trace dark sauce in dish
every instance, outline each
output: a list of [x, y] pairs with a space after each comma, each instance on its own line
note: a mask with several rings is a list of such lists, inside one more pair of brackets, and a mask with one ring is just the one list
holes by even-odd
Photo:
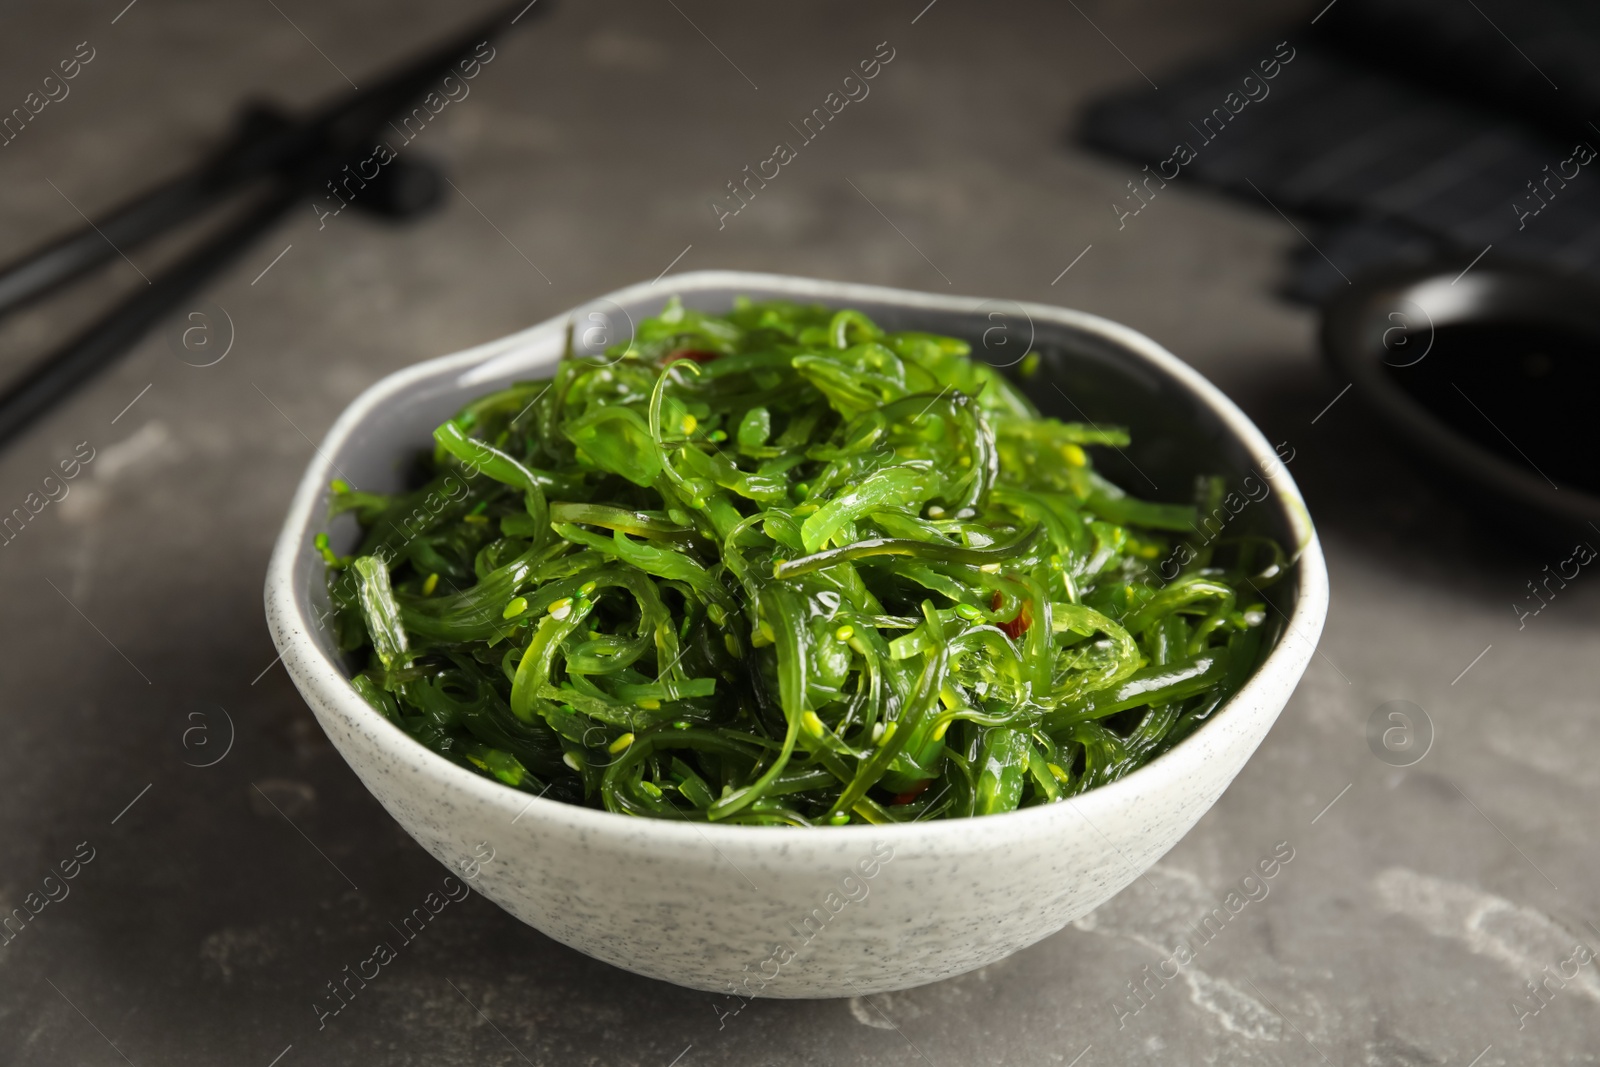
[[1458, 433], [1511, 462], [1531, 470], [1558, 484], [1600, 493], [1600, 446], [1597, 442], [1596, 402], [1600, 399], [1600, 337], [1538, 323], [1503, 321], [1441, 325], [1429, 331], [1412, 331], [1399, 343], [1391, 343], [1384, 365], [1386, 373], [1412, 399]]

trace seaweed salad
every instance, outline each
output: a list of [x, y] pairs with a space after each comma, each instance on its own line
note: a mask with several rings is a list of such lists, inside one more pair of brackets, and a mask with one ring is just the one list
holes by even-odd
[[[1139, 501], [1096, 472], [1089, 449], [1130, 443], [1121, 429], [1043, 418], [1019, 389], [957, 339], [918, 332], [886, 332], [859, 311], [741, 300], [724, 316], [692, 311], [674, 298], [627, 341], [592, 357], [568, 352], [550, 376], [476, 398], [436, 430], [413, 490], [386, 496], [333, 482], [333, 514], [353, 513], [363, 532], [353, 555], [337, 556], [321, 534], [337, 640], [362, 665], [352, 685], [383, 716], [432, 751], [515, 789], [630, 815], [743, 824], [835, 825], [988, 815], [1059, 801], [1126, 775], [1188, 736], [1240, 687], [1261, 658], [1267, 610], [1259, 590], [1287, 567], [1281, 548], [1266, 537], [1198, 538], [1195, 505]], [[1221, 478], [1199, 479], [1198, 507], [1221, 495]], [[1183, 546], [1183, 567], [1157, 567]]]

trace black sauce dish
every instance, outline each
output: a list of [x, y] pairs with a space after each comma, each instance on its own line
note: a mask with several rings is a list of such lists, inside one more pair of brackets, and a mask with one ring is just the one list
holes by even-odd
[[1333, 371], [1425, 461], [1447, 474], [1466, 499], [1532, 542], [1550, 542], [1580, 532], [1600, 543], [1600, 329], [1600, 282], [1538, 266], [1470, 264], [1466, 260], [1390, 269], [1364, 275], [1324, 306], [1321, 328], [1322, 350]]

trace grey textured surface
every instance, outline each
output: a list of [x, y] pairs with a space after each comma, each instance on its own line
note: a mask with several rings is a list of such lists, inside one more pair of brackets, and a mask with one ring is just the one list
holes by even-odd
[[[0, 554], [5, 579], [0, 903], [19, 907], [85, 841], [94, 857], [0, 953], [0, 1060], [25, 1064], [294, 1063], [905, 1064], [1468, 1064], [1593, 1063], [1600, 985], [1593, 962], [1534, 1002], [1526, 986], [1599, 940], [1594, 634], [1600, 587], [1585, 571], [1521, 629], [1512, 606], [1560, 558], [1521, 551], [1390, 451], [1360, 410], [1317, 365], [1310, 317], [1269, 297], [1284, 251], [1302, 239], [1276, 215], [1170, 187], [1119, 231], [1111, 208], [1134, 169], [1062, 147], [1061, 132], [1084, 97], [1227, 41], [1316, 13], [1259, 3], [937, 4], [819, 5], [752, 12], [737, 4], [568, 4], [514, 39], [414, 146], [448, 160], [458, 190], [438, 217], [401, 231], [346, 213], [320, 231], [309, 207], [206, 294], [234, 318], [236, 346], [216, 367], [186, 367], [158, 336], [0, 455], [0, 488], [9, 511], [82, 441], [96, 457]], [[709, 997], [623, 974], [548, 941], [477, 898], [449, 906], [327, 1029], [317, 1032], [312, 1001], [440, 881], [439, 867], [384, 814], [322, 737], [273, 659], [259, 603], [269, 545], [315, 439], [356, 392], [395, 367], [506, 333], [597, 293], [658, 274], [690, 244], [678, 267], [742, 267], [1065, 303], [1130, 323], [1187, 359], [1237, 399], [1275, 441], [1285, 440], [1329, 553], [1334, 599], [1322, 650], [1276, 729], [1222, 800], [1153, 872], [1085, 922], [1002, 963], [954, 981], [863, 1001], [756, 1003], [720, 1023]], [[189, 3], [117, 0], [8, 9], [0, 18], [0, 102], [9, 110], [86, 38], [96, 58], [1, 154], [0, 248], [17, 249], [81, 221], [131, 186], [194, 159], [248, 91], [304, 103], [355, 79], [464, 17], [442, 5], [325, 3]], [[887, 39], [897, 52], [865, 100], [851, 106], [720, 232], [704, 203]], [[93, 285], [3, 325], [0, 358], [11, 371], [108, 294], [144, 284], [120, 259]], [[1394, 699], [1420, 704], [1437, 730], [1430, 752], [1406, 770], [1375, 759], [1365, 737], [1373, 710]], [[1203, 944], [1192, 928], [1282, 842], [1294, 859]], [[1195, 956], [1134, 1015], [1127, 983], [1157, 972], [1182, 942]], [[133, 253], [148, 274], [171, 250]]]

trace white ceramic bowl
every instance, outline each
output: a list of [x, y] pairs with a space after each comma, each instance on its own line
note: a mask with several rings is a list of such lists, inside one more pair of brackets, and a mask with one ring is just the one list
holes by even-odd
[[[366, 391], [338, 419], [303, 478], [271, 561], [264, 594], [270, 628], [287, 670], [335, 746], [380, 802], [420, 844], [508, 912], [566, 945], [625, 969], [676, 984], [748, 997], [834, 997], [913, 987], [983, 966], [1046, 937], [1123, 889], [1176, 843], [1229, 785], [1275, 721], [1312, 655], [1326, 614], [1327, 582], [1322, 552], [1298, 491], [1257, 428], [1215, 387], [1147, 337], [1096, 316], [1047, 306], [989, 301], [761, 274], [701, 271], [632, 287], [509, 337], [395, 373]], [[1029, 383], [1047, 413], [1132, 425], [1135, 440], [1123, 468], [1113, 454], [1101, 466], [1136, 493], [1158, 478], [1166, 499], [1184, 499], [1193, 474], [1211, 470], [1268, 487], [1231, 522], [1271, 533], [1298, 550], [1298, 565], [1276, 589], [1287, 629], [1246, 685], [1212, 720], [1172, 751], [1121, 780], [1063, 803], [998, 816], [879, 827], [776, 828], [689, 824], [633, 818], [531, 797], [455, 766], [407, 737], [358, 697], [320, 619], [328, 601], [313, 537], [327, 528], [328, 482], [342, 475], [364, 489], [398, 488], [405, 458], [429, 444], [429, 431], [470, 397], [544, 372], [558, 359], [569, 320], [613, 332], [586, 338], [602, 344], [674, 295], [706, 310], [726, 310], [737, 293], [861, 308], [890, 328], [918, 327], [972, 338], [980, 354], [1020, 356], [1028, 343], [1046, 355], [1044, 371]], [[355, 542], [349, 516], [331, 526], [336, 548]]]

